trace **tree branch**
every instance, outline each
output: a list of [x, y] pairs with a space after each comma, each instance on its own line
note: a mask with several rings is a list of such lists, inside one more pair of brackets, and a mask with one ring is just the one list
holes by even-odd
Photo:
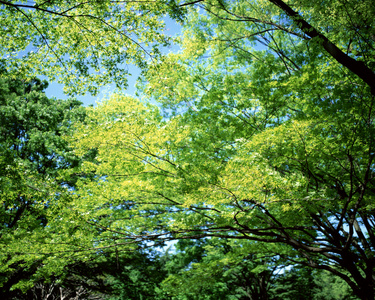
[[292, 18], [294, 24], [304, 33], [311, 38], [317, 38], [321, 40], [324, 48], [335, 60], [355, 74], [363, 80], [371, 89], [371, 93], [375, 96], [375, 75], [373, 71], [366, 66], [363, 62], [355, 60], [346, 54], [342, 51], [326, 37], [320, 32], [306, 21], [295, 11], [289, 6], [281, 0], [268, 0], [272, 3], [277, 6]]

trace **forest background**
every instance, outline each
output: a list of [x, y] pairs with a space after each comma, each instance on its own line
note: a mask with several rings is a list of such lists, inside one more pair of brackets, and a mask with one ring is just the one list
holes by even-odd
[[[0, 74], [0, 193], [0, 282], [3, 299], [374, 299], [375, 267], [374, 163], [375, 29], [375, 8], [372, 1], [332, 0], [328, 1], [282, 0], [113, 1], [107, 0], [73, 1], [0, 1]], [[76, 98], [87, 93], [96, 96], [105, 85], [116, 86], [115, 90], [94, 107], [83, 107]], [[141, 69], [136, 96], [126, 96], [130, 65]], [[69, 99], [61, 100], [46, 96], [47, 81], [60, 83]], [[181, 36], [171, 37], [164, 26], [167, 18], [181, 25]], [[167, 53], [167, 47], [180, 50]]]

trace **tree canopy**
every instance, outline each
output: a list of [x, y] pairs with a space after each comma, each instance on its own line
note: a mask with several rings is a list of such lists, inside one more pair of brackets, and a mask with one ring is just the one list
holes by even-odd
[[45, 76], [51, 81], [57, 81], [64, 84], [67, 93], [72, 94], [89, 92], [95, 95], [98, 91], [98, 87], [112, 83], [119, 87], [126, 87], [129, 74], [129, 65], [136, 65], [141, 68], [145, 66], [148, 60], [157, 58], [162, 47], [168, 45], [171, 39], [163, 32], [164, 26], [163, 16], [168, 12], [178, 18], [173, 1], [113, 1], [109, 0], [67, 1], [54, 0], [50, 1], [11, 1], [5, 0], [0, 2], [1, 11], [0, 40], [1, 50], [0, 54], [2, 66], [15, 77], [33, 76], [37, 74]]
[[[107, 1], [73, 6], [70, 10], [53, 2], [64, 22], [74, 22], [64, 15], [90, 8], [90, 17], [85, 20], [108, 38], [108, 59], [118, 67], [126, 60], [112, 61], [117, 49], [135, 49], [135, 58], [144, 68], [139, 84], [139, 99], [118, 93], [110, 96], [95, 107], [87, 108], [85, 121], [72, 122], [72, 133], [65, 136], [73, 155], [82, 159], [64, 178], [74, 178], [74, 188], [61, 193], [67, 200], [49, 217], [48, 238], [31, 246], [40, 254], [60, 253], [59, 266], [66, 267], [64, 260], [70, 255], [69, 262], [115, 257], [120, 253], [163, 246], [171, 241], [179, 240], [175, 257], [164, 266], [170, 276], [161, 285], [178, 299], [188, 299], [213, 287], [218, 297], [230, 289], [218, 277], [223, 276], [234, 283], [230, 295], [249, 295], [252, 280], [277, 280], [274, 270], [290, 266], [290, 278], [314, 268], [321, 279], [321, 286], [312, 279], [301, 286], [312, 285], [323, 292], [328, 273], [342, 289], [334, 296], [340, 298], [347, 286], [359, 299], [374, 299], [375, 269], [374, 167], [375, 27], [373, 1], [350, 2], [346, 1], [264, 0], [244, 1], [203, 0], [190, 2], [122, 2], [112, 6]], [[146, 42], [160, 47], [165, 40], [158, 25], [147, 30], [148, 22], [159, 20], [166, 13], [184, 23], [182, 34], [178, 41], [181, 51], [161, 56], [145, 63], [144, 51], [140, 47], [143, 35]], [[113, 44], [119, 37], [105, 34], [108, 25], [91, 16], [95, 13], [106, 17], [122, 15], [138, 25], [131, 46]], [[89, 73], [96, 68], [87, 61], [60, 55], [71, 64], [81, 62]], [[96, 50], [83, 43], [78, 53], [87, 52], [91, 60]], [[185, 255], [187, 263], [177, 266], [175, 258]], [[171, 289], [183, 276], [188, 276], [187, 283]], [[254, 289], [252, 293], [262, 295], [271, 290], [271, 283], [260, 292]], [[78, 69], [94, 86], [97, 81]], [[36, 12], [50, 16], [50, 12], [33, 7]], [[55, 274], [59, 268], [51, 266], [47, 274]], [[21, 6], [3, 1], [7, 8]], [[32, 56], [28, 55], [18, 60], [25, 63]], [[11, 71], [13, 60], [4, 65]], [[55, 68], [53, 60], [45, 65]]]

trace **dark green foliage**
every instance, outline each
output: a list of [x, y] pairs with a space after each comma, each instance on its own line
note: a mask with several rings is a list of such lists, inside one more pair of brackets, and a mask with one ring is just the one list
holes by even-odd
[[275, 279], [272, 286], [271, 291], [273, 295], [272, 299], [283, 300], [314, 299], [312, 300], [330, 300], [359, 299], [353, 295], [353, 293], [347, 283], [340, 278], [324, 270], [313, 270], [309, 268], [293, 267], [278, 275]]
[[12, 228], [26, 211], [32, 210], [32, 204], [30, 192], [38, 192], [45, 191], [44, 187], [32, 184], [38, 181], [46, 183], [50, 180], [55, 181], [60, 170], [76, 167], [80, 161], [69, 150], [64, 136], [68, 134], [71, 129], [71, 124], [76, 120], [84, 120], [84, 111], [79, 101], [72, 99], [64, 101], [47, 98], [43, 90], [48, 86], [47, 82], [36, 79], [29, 81], [25, 81], [17, 79], [0, 78], [0, 133], [1, 169], [0, 180], [2, 204], [0, 216], [1, 220], [0, 225], [5, 228]]
[[[4, 76], [0, 78], [0, 247], [8, 250], [8, 247], [13, 240], [21, 244], [23, 237], [27, 238], [30, 232], [41, 230], [47, 225], [48, 221], [46, 212], [54, 206], [53, 201], [58, 199], [62, 191], [72, 187], [75, 182], [70, 179], [64, 180], [61, 171], [78, 166], [80, 160], [73, 155], [66, 142], [66, 136], [72, 132], [72, 123], [85, 118], [85, 112], [79, 101], [71, 99], [65, 101], [47, 98], [44, 91], [48, 84], [38, 79], [28, 80], [15, 79]], [[0, 255], [1, 262], [5, 268], [1, 270], [0, 282], [2, 286], [0, 294], [1, 298], [10, 298], [18, 292], [9, 292], [12, 285], [31, 276], [42, 262], [37, 260], [31, 262], [26, 266], [19, 262], [10, 262], [16, 257], [5, 252]]]
[[126, 255], [112, 260], [112, 267], [107, 269], [108, 273], [107, 282], [111, 284], [112, 292], [112, 299], [122, 299], [120, 300], [131, 299], [143, 300], [150, 299], [168, 299], [163, 296], [164, 292], [160, 288], [160, 284], [166, 277], [167, 273], [164, 267], [164, 262], [156, 252], [151, 254], [152, 255], [139, 251], [141, 252], [135, 252], [128, 256]]
[[207, 240], [189, 241], [179, 241], [176, 246], [177, 252], [173, 255], [169, 256], [166, 265], [169, 275], [163, 283], [164, 290], [175, 299], [270, 299], [269, 291], [277, 268], [274, 258], [266, 258], [261, 256], [251, 255], [244, 255], [239, 247], [229, 241], [212, 239]]
[[28, 162], [28, 166], [39, 173], [44, 174], [55, 174], [58, 169], [65, 168], [77, 165], [78, 161], [73, 159], [63, 152], [67, 150], [66, 140], [64, 140], [63, 135], [69, 132], [72, 122], [84, 118], [84, 110], [78, 107], [82, 104], [78, 100], [70, 99], [65, 101], [46, 98], [44, 91], [48, 84], [47, 82], [36, 79], [25, 81], [16, 79], [0, 78], [0, 140], [3, 153], [12, 161], [21, 159]]
[[264, 300], [298, 300], [302, 299], [329, 300], [358, 299], [353, 296], [349, 286], [340, 278], [326, 271], [290, 265], [280, 257], [274, 256], [269, 256], [265, 253], [257, 255], [241, 255], [241, 249], [244, 245], [238, 247], [231, 241], [210, 239], [194, 241], [179, 241], [176, 245], [176, 252], [172, 254], [166, 253], [164, 257], [166, 261], [165, 267], [168, 271], [168, 277], [162, 282], [163, 291], [173, 299], [241, 299]]

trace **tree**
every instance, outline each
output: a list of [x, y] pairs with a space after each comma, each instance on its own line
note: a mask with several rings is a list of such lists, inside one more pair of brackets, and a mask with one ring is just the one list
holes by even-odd
[[342, 279], [336, 276], [332, 276], [329, 272], [323, 270], [314, 274], [314, 283], [316, 287], [314, 289], [314, 299], [320, 299], [322, 298], [327, 299], [359, 299], [352, 295], [350, 288]]
[[[185, 148], [195, 159], [189, 158], [189, 182], [201, 171], [200, 194], [195, 193], [195, 202], [211, 212], [200, 225], [202, 235], [216, 235], [287, 244], [299, 252], [303, 264], [330, 271], [344, 279], [361, 299], [374, 298], [374, 260], [373, 169], [374, 39], [373, 8], [370, 2], [364, 1], [359, 5], [342, 1], [333, 1], [326, 5], [304, 1], [264, 1], [244, 2], [202, 1], [197, 5], [207, 13], [192, 11], [185, 30], [182, 53], [173, 55], [151, 70], [145, 81], [145, 93], [159, 101], [170, 111], [178, 113], [183, 112], [181, 127], [191, 123], [195, 130]], [[204, 162], [196, 163], [199, 155], [218, 162], [211, 168]], [[164, 76], [162, 81], [158, 76], [161, 72]], [[340, 267], [333, 268], [332, 263]]]
[[[42, 255], [33, 252], [33, 244], [43, 244], [48, 230], [53, 230], [48, 218], [55, 213], [58, 200], [63, 206], [66, 191], [74, 186], [74, 178], [64, 177], [63, 173], [78, 166], [80, 161], [71, 151], [65, 140], [66, 136], [72, 133], [71, 122], [84, 120], [85, 113], [79, 101], [71, 99], [65, 101], [46, 98], [44, 93], [47, 83], [38, 79], [28, 80], [17, 80], [1, 77], [0, 82], [0, 144], [1, 150], [0, 171], [0, 188], [1, 194], [0, 217], [0, 230], [1, 292], [4, 297], [11, 297], [10, 289], [15, 285], [32, 285], [31, 279], [37, 270], [42, 273], [41, 267]], [[42, 263], [47, 264], [47, 260]]]
[[176, 252], [168, 257], [166, 265], [169, 275], [162, 283], [163, 288], [169, 295], [178, 299], [273, 299], [272, 294], [270, 290], [278, 272], [283, 266], [282, 262], [271, 254], [266, 246], [258, 248], [257, 254], [253, 253], [249, 254], [249, 250], [253, 248], [251, 243], [223, 240], [214, 238], [212, 239], [195, 241], [189, 240], [181, 240], [176, 245]]
[[313, 270], [302, 267], [294, 267], [284, 271], [275, 278], [271, 291], [274, 296], [272, 299], [299, 299], [308, 297], [310, 299], [355, 299], [359, 299], [353, 295], [351, 290], [345, 281], [329, 272], [322, 270]]
[[116, 266], [113, 265], [107, 268], [108, 277], [107, 281], [112, 288], [113, 299], [168, 299], [165, 292], [162, 291], [160, 287], [162, 280], [166, 278], [165, 260], [163, 260], [160, 252], [154, 249], [146, 249], [146, 251], [137, 251], [132, 253], [119, 255], [117, 261], [113, 260], [113, 262], [116, 262]]
[[41, 280], [33, 283], [33, 287], [24, 293], [19, 292], [15, 298], [19, 300], [40, 299], [46, 300], [51, 299], [116, 299], [166, 299], [158, 296], [163, 293], [157, 288], [165, 277], [165, 272], [163, 268], [164, 262], [159, 257], [157, 251], [135, 251], [128, 253], [123, 253], [115, 252], [102, 255], [97, 255], [96, 258], [90, 261], [77, 261], [72, 264], [66, 266], [67, 270], [59, 277], [51, 276], [47, 281]]
[[1, 10], [0, 33], [0, 53], [1, 63], [12, 76], [20, 78], [27, 76], [44, 75], [51, 81], [57, 81], [64, 84], [66, 92], [70, 94], [89, 92], [96, 95], [100, 86], [111, 83], [115, 83], [117, 87], [126, 87], [129, 73], [128, 67], [129, 63], [143, 68], [148, 60], [157, 58], [162, 47], [168, 45], [171, 39], [163, 33], [164, 25], [163, 17], [168, 13], [177, 18], [179, 17], [174, 1], [113, 1], [109, 0], [71, 1], [63, 1], [57, 0], [28, 2], [22, 1], [1, 0], [0, 5]]
[[168, 271], [168, 276], [162, 283], [163, 290], [174, 299], [290, 299], [359, 299], [353, 296], [350, 288], [344, 280], [324, 270], [313, 270], [309, 268], [289, 265], [288, 262], [277, 256], [272, 257], [273, 251], [272, 246], [268, 244], [260, 245], [250, 241], [226, 240], [214, 238], [196, 241], [190, 240], [181, 240], [176, 245], [176, 251], [168, 255], [165, 266]]
[[[114, 232], [127, 241], [216, 237], [231, 239], [244, 239], [281, 245], [275, 252], [298, 264], [328, 271], [342, 278], [360, 299], [374, 299], [374, 200], [373, 149], [374, 145], [373, 106], [373, 57], [374, 52], [372, 7], [370, 2], [350, 3], [334, 1], [328, 6], [302, 1], [285, 2], [277, 1], [236, 2], [202, 1], [195, 3], [206, 12], [191, 9], [187, 18], [181, 53], [172, 54], [149, 70], [145, 77], [144, 94], [162, 103], [169, 120], [159, 124], [146, 114], [143, 122], [139, 120], [142, 110], [129, 109], [123, 103], [121, 111], [128, 116], [126, 120], [110, 113], [110, 105], [99, 107], [94, 118], [95, 126], [84, 129], [80, 137], [80, 147], [98, 149], [98, 165], [93, 167], [105, 179], [98, 188], [88, 185], [86, 197], [90, 194], [96, 200], [95, 211], [110, 199], [114, 206], [125, 205], [127, 209], [110, 213], [111, 218], [102, 218], [109, 235]], [[98, 136], [112, 137], [103, 142]], [[130, 221], [120, 223], [119, 219]]]

